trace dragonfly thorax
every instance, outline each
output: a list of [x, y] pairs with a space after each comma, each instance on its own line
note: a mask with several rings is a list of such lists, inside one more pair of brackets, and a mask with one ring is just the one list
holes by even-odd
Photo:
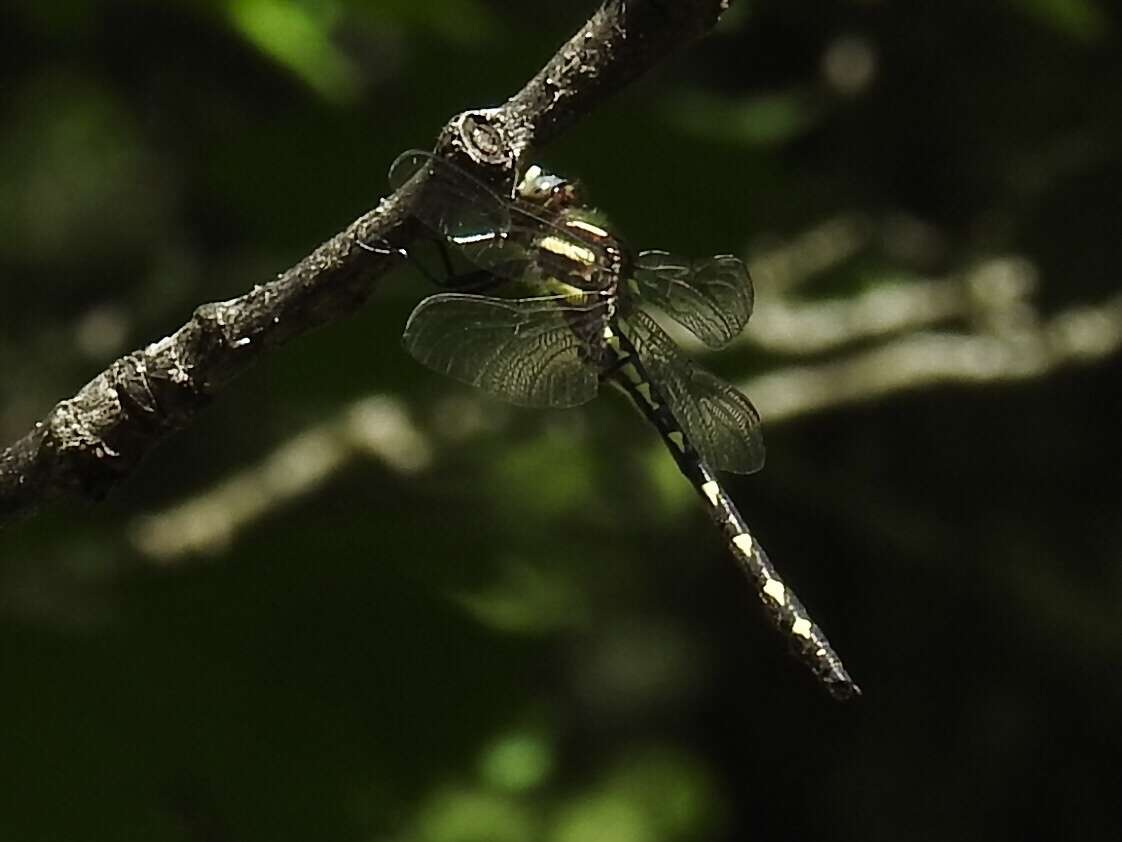
[[562, 213], [556, 221], [556, 230], [546, 230], [533, 241], [534, 263], [542, 281], [552, 284], [557, 283], [584, 292], [595, 291], [614, 296], [625, 267], [626, 251], [618, 238], [599, 226], [576, 214]]
[[624, 269], [625, 251], [618, 238], [601, 225], [595, 212], [586, 206], [577, 183], [545, 171], [539, 165], [531, 165], [517, 186], [516, 193], [519, 204], [531, 214], [547, 223], [532, 244], [533, 258], [540, 280], [550, 287], [571, 287], [573, 292], [599, 291], [614, 295]]

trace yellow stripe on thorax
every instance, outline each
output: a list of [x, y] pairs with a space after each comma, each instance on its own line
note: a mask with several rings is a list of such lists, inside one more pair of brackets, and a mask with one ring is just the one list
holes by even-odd
[[560, 280], [554, 277], [546, 277], [537, 282], [536, 287], [543, 292], [555, 294], [563, 296], [571, 302], [579, 302], [583, 300], [584, 296], [589, 295], [588, 291]]
[[593, 250], [572, 240], [550, 234], [537, 242], [538, 248], [572, 261], [587, 265], [595, 264], [597, 256]]
[[603, 229], [587, 221], [579, 219], [568, 219], [565, 224], [568, 227], [576, 228], [587, 232], [599, 237], [607, 238], [610, 237], [609, 233]]

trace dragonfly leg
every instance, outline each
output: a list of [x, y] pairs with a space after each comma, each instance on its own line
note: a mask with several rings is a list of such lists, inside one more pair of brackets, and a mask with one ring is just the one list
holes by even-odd
[[452, 261], [446, 242], [441, 238], [433, 238], [431, 241], [435, 246], [440, 258], [443, 275], [439, 276], [435, 273], [422, 261], [418, 259], [406, 249], [399, 250], [428, 280], [436, 286], [461, 292], [471, 293], [484, 292], [495, 288], [504, 283], [504, 278], [495, 275], [493, 271], [485, 269], [474, 269], [466, 272], [458, 271]]

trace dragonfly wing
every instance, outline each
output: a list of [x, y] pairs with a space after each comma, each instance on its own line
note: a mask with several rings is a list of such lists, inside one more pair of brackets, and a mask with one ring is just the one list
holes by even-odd
[[568, 407], [586, 403], [597, 394], [599, 369], [593, 346], [585, 337], [602, 336], [607, 310], [602, 298], [590, 296], [578, 303], [564, 297], [505, 299], [456, 293], [442, 293], [423, 300], [412, 313], [403, 334], [404, 346], [417, 360], [428, 367], [513, 404], [535, 407]]
[[677, 421], [702, 459], [713, 468], [743, 474], [755, 472], [763, 466], [765, 457], [758, 413], [747, 397], [731, 385], [698, 366], [682, 354], [673, 341], [649, 315], [641, 311], [634, 311], [627, 318], [628, 335], [654, 384], [667, 402]]
[[744, 263], [732, 255], [722, 255], [696, 260], [681, 257], [662, 251], [645, 251], [636, 258], [634, 276], [641, 298], [654, 304], [713, 348], [723, 347], [739, 334], [752, 315], [754, 295], [750, 277]]
[[397, 190], [417, 175], [425, 179], [413, 211], [425, 225], [461, 249], [466, 257], [477, 266], [505, 278], [521, 280], [533, 264], [543, 243], [550, 242], [549, 250], [555, 253], [583, 254], [588, 262], [608, 272], [615, 268], [615, 260], [595, 234], [579, 227], [559, 224], [540, 215], [525, 204], [501, 196], [485, 184], [457, 166], [428, 152], [414, 150], [402, 153], [390, 169], [390, 184]]
[[430, 229], [461, 249], [469, 260], [478, 266], [509, 278], [519, 279], [525, 272], [528, 256], [523, 243], [512, 237], [511, 206], [498, 193], [460, 168], [427, 152], [411, 150], [399, 156], [390, 168], [389, 182], [396, 191], [418, 176], [424, 179], [413, 207], [414, 214]]

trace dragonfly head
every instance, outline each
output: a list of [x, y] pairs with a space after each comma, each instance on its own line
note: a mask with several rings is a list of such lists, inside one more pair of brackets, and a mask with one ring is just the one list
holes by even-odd
[[557, 212], [583, 203], [580, 186], [575, 182], [544, 171], [539, 165], [530, 165], [516, 189], [518, 198], [551, 211]]

